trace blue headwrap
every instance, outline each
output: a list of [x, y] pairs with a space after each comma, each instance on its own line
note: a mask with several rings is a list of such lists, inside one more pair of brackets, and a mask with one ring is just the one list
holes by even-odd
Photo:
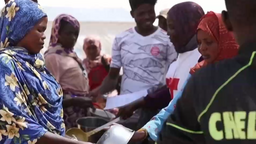
[[10, 46], [14, 46], [37, 24], [41, 18], [45, 17], [46, 15], [40, 8], [40, 7], [37, 3], [33, 2], [30, 0], [10, 0], [2, 10], [1, 12], [0, 23], [1, 41], [4, 47]]
[[28, 0], [10, 0], [8, 4], [4, 8], [1, 13], [0, 22], [1, 43], [0, 56], [0, 139], [0, 143], [13, 144], [19, 143], [20, 144], [29, 144], [34, 143], [48, 131], [55, 134], [64, 135], [65, 133], [65, 127], [63, 117], [63, 112], [62, 105], [63, 95], [61, 87], [50, 73], [45, 67], [41, 54], [29, 54], [26, 48], [16, 47], [17, 43], [24, 38], [25, 35], [46, 15], [35, 2]]

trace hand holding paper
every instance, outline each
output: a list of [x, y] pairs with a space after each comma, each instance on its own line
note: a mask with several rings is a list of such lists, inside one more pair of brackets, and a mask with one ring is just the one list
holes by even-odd
[[144, 90], [143, 90], [136, 92], [128, 94], [120, 95], [113, 97], [109, 97], [108, 96], [107, 101], [106, 105], [105, 110], [116, 108], [122, 107], [127, 105], [146, 96], [148, 94], [148, 90], [146, 89]]

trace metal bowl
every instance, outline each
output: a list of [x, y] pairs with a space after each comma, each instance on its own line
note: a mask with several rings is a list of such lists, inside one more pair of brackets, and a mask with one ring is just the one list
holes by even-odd
[[75, 138], [80, 141], [84, 141], [87, 142], [88, 140], [88, 138], [85, 132], [84, 132], [80, 129], [76, 128], [72, 128], [66, 131], [66, 135], [67, 135], [72, 138]]
[[[77, 120], [77, 124], [79, 129], [83, 130], [85, 132], [89, 132], [96, 128], [101, 126], [109, 122], [108, 121], [108, 120], [102, 118], [94, 117], [83, 117], [85, 118], [81, 118]], [[96, 143], [104, 133], [106, 131], [101, 131], [89, 137], [88, 140], [90, 142]]]
[[108, 131], [104, 133], [102, 137], [101, 137], [97, 143], [98, 144], [128, 144], [128, 143], [132, 137], [134, 133], [135, 132], [121, 125], [115, 125], [111, 127]]

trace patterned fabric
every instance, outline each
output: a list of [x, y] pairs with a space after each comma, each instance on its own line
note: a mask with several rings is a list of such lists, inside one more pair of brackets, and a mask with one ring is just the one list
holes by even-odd
[[192, 50], [196, 47], [197, 47], [197, 43], [196, 41], [193, 43], [191, 43], [196, 45], [196, 46], [189, 47], [187, 45], [194, 35], [195, 35], [197, 27], [200, 21], [200, 20], [204, 14], [204, 12], [201, 6], [193, 2], [182, 2], [184, 3], [180, 3], [172, 7], [168, 13], [168, 19], [170, 19], [172, 20], [175, 33], [175, 36], [170, 38], [173, 43], [177, 52], [180, 53], [181, 53]]
[[[76, 28], [80, 29], [80, 25], [77, 19], [70, 15], [64, 14], [59, 15], [55, 20], [54, 20], [51, 32], [50, 44], [48, 45], [51, 45], [47, 48], [52, 48], [58, 44], [58, 36], [59, 30], [61, 26], [60, 27], [61, 20], [63, 20], [71, 24]], [[74, 48], [68, 48], [69, 50]]]
[[40, 19], [46, 16], [38, 6], [37, 4], [29, 0], [10, 0], [1, 12], [0, 22], [1, 36], [0, 65], [0, 77], [1, 81], [0, 86], [0, 139], [1, 143], [35, 144], [40, 137], [44, 135], [47, 131], [64, 136], [65, 128], [63, 120], [63, 113], [62, 106], [63, 94], [60, 86], [45, 67], [43, 59], [40, 54], [28, 54], [28, 52], [25, 48], [15, 47], [18, 42], [35, 26]]
[[[1, 47], [14, 46], [26, 35], [29, 30], [33, 28], [42, 17], [46, 16], [47, 15], [41, 11], [40, 6], [33, 2], [34, 3], [26, 3], [23, 1], [12, 2], [15, 0], [10, 0], [7, 4], [1, 11], [0, 23], [1, 41]], [[27, 7], [31, 7], [29, 11], [25, 9], [29, 8]], [[17, 5], [21, 3], [22, 7], [19, 5]], [[30, 13], [34, 12], [33, 13], [33, 14]], [[15, 23], [20, 23], [18, 24]]]
[[[54, 75], [61, 85], [63, 89], [64, 95], [64, 99], [70, 99], [74, 97], [81, 96], [86, 96], [87, 93], [89, 88], [87, 74], [85, 70], [83, 71], [75, 60], [77, 57], [74, 52], [67, 51], [59, 45], [57, 45], [53, 48], [50, 48], [45, 54], [46, 67], [48, 68], [50, 72]], [[78, 126], [76, 124], [77, 117], [78, 118], [86, 116], [84, 109], [80, 109], [80, 107], [75, 107], [71, 106], [73, 107], [64, 108], [64, 114], [65, 124], [67, 128], [67, 129]]]
[[177, 54], [165, 31], [159, 28], [152, 34], [147, 36], [143, 36], [136, 32], [135, 28], [131, 28], [117, 36], [115, 39], [112, 50], [112, 58], [111, 67], [116, 68], [123, 68], [123, 72], [121, 88], [121, 94], [131, 93], [139, 91], [143, 89], [149, 89], [153, 87], [165, 85], [165, 76], [167, 71], [170, 64], [176, 60]]
[[[60, 46], [60, 44], [58, 42], [58, 37], [59, 31], [61, 27], [61, 20], [63, 20], [73, 25], [75, 28], [80, 29], [80, 25], [77, 19], [70, 15], [65, 14], [61, 14], [55, 19], [53, 23], [51, 32], [51, 36], [48, 49], [50, 49], [55, 48]], [[67, 56], [71, 57], [75, 59], [79, 62], [80, 65], [82, 65], [82, 61], [78, 58], [77, 54], [72, 50], [75, 48], [64, 48], [62, 49], [47, 50], [45, 53], [46, 56], [49, 53], [53, 53], [53, 52], [60, 55]]]
[[[51, 37], [50, 41], [50, 45], [48, 49], [45, 53], [46, 66], [50, 70], [60, 83], [63, 88], [64, 94], [64, 99], [70, 99], [74, 97], [80, 96], [82, 97], [87, 95], [89, 87], [88, 82], [87, 73], [83, 67], [82, 61], [78, 58], [77, 54], [72, 50], [75, 48], [63, 48], [58, 42], [58, 34], [61, 26], [60, 25], [61, 20], [65, 20], [67, 22], [71, 24], [76, 28], [80, 29], [79, 21], [72, 16], [65, 14], [61, 14], [55, 19], [53, 23]], [[68, 129], [77, 126], [76, 121], [79, 118], [86, 116], [86, 111], [80, 107], [72, 106], [73, 107], [64, 108], [64, 114], [65, 124]], [[58, 61], [62, 59], [64, 61]]]
[[[235, 40], [233, 33], [229, 32], [226, 28], [222, 20], [221, 14], [218, 14], [213, 12], [209, 12], [203, 17], [198, 27], [198, 30], [202, 30], [206, 32], [213, 37], [217, 41], [219, 46], [218, 47], [220, 50], [220, 52], [218, 56], [215, 60], [214, 62], [215, 62], [226, 59], [231, 58], [237, 55], [239, 47], [239, 46]], [[204, 61], [203, 61], [199, 63], [193, 68], [192, 68], [190, 73], [193, 74], [194, 72], [202, 67], [207, 65], [208, 64]]]

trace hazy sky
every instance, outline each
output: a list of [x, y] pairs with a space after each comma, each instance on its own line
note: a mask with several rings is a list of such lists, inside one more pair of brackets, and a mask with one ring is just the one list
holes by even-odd
[[[43, 6], [62, 7], [71, 7], [98, 8], [119, 8], [130, 9], [129, 5], [128, 0], [38, 0], [41, 5]], [[199, 4], [203, 7], [205, 11], [209, 11], [212, 10], [216, 12], [221, 12], [225, 7], [224, 0], [189, 0], [191, 1], [193, 1]], [[180, 2], [188, 1], [188, 0], [158, 0], [156, 7], [156, 11], [159, 12], [161, 8], [162, 9], [166, 8], [171, 7], [176, 4]], [[0, 4], [1, 8], [4, 4], [4, 0], [1, 0]]]

